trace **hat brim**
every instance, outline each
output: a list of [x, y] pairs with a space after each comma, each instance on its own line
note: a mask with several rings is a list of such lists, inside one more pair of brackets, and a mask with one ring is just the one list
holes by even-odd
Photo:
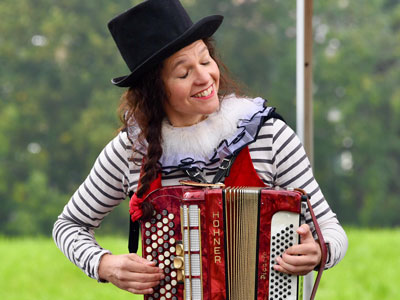
[[130, 75], [113, 78], [110, 82], [119, 87], [129, 87], [134, 86], [138, 78], [153, 67], [176, 52], [185, 47], [198, 40], [212, 36], [222, 23], [223, 16], [219, 15], [212, 15], [214, 16], [209, 16], [202, 19], [196, 23], [180, 36], [159, 50], [134, 69]]

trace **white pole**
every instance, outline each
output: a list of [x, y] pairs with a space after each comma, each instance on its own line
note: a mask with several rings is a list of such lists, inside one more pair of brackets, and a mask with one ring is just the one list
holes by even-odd
[[297, 9], [296, 20], [296, 128], [297, 134], [304, 145], [304, 62], [305, 64], [304, 53], [305, 48], [304, 41], [304, 30], [305, 26], [304, 17], [304, 7], [305, 5], [304, 0], [297, 0], [296, 11]]
[[[305, 147], [307, 152], [312, 155], [312, 144], [309, 144], [313, 137], [306, 137], [306, 130], [309, 134], [309, 128], [305, 129], [306, 116], [304, 115], [307, 113], [305, 99], [306, 90], [311, 87], [305, 86], [310, 84], [309, 80], [305, 81], [306, 65], [305, 56], [306, 52], [306, 43], [311, 41], [306, 40], [305, 31], [305, 0], [297, 0], [296, 5], [296, 83], [296, 128], [297, 134]], [[310, 300], [313, 284], [313, 272], [310, 272], [308, 275], [304, 276], [303, 293], [303, 300]], [[308, 61], [307, 67], [311, 68]], [[313, 161], [312, 156], [309, 160]], [[308, 12], [307, 16], [311, 17]], [[312, 45], [307, 45], [309, 47]], [[308, 102], [310, 99], [307, 99]]]

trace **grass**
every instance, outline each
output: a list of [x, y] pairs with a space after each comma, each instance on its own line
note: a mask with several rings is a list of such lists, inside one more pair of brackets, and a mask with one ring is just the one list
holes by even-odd
[[391, 300], [400, 299], [399, 285], [400, 279], [400, 228], [396, 229], [372, 230], [346, 229], [349, 239], [349, 249], [344, 259], [335, 267], [323, 273], [321, 284], [317, 294], [317, 299], [336, 299]]
[[[143, 298], [140, 296], [135, 296], [119, 289], [110, 284], [101, 284], [89, 278], [81, 271], [66, 259], [56, 247], [51, 239], [43, 238], [12, 239], [1, 237], [0, 242], [0, 300], [16, 300], [33, 299], [37, 300], [58, 299], [78, 300], [127, 299], [134, 300]], [[324, 272], [316, 299], [361, 299], [365, 300], [374, 299], [398, 299], [398, 283], [400, 279], [400, 229], [376, 230], [347, 229], [350, 244], [348, 252], [345, 258], [339, 265], [332, 269]], [[127, 241], [122, 238], [103, 237], [97, 239], [101, 245], [111, 250], [116, 254], [126, 253]]]
[[[55, 245], [52, 239], [44, 238], [10, 239], [0, 238], [0, 255], [1, 259], [0, 270], [0, 299], [5, 300], [60, 300], [64, 299], [75, 300], [130, 299], [130, 300], [143, 299], [141, 296], [136, 296], [116, 288], [111, 284], [104, 284], [87, 277], [84, 273], [65, 258]], [[110, 249], [116, 254], [126, 253], [127, 243], [123, 238], [108, 238], [98, 238], [99, 243], [104, 247]]]

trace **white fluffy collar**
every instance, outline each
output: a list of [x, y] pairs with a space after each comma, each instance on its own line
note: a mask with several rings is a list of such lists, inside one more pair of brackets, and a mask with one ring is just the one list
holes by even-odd
[[164, 120], [162, 129], [163, 151], [163, 157], [169, 157], [178, 155], [181, 157], [208, 157], [214, 153], [221, 142], [233, 136], [238, 129], [238, 124], [241, 119], [252, 114], [260, 108], [252, 99], [246, 98], [237, 98], [234, 96], [230, 96], [222, 100], [219, 110], [211, 115], [206, 119], [194, 125], [186, 127], [174, 127]]

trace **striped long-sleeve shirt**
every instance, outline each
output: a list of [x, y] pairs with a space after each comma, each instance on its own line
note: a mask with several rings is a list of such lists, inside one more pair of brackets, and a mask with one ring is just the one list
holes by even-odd
[[[66, 256], [89, 276], [98, 280], [98, 269], [101, 256], [111, 251], [102, 248], [96, 241], [94, 234], [94, 230], [99, 227], [104, 217], [125, 199], [130, 192], [136, 190], [139, 178], [140, 166], [129, 160], [132, 155], [132, 146], [126, 132], [120, 132], [103, 150], [98, 157], [89, 175], [72, 197], [54, 225], [53, 236], [57, 245]], [[266, 184], [283, 188], [292, 187], [301, 188], [311, 195], [311, 202], [326, 242], [329, 246], [330, 253], [326, 268], [330, 268], [339, 262], [343, 257], [347, 248], [347, 239], [346, 235], [323, 195], [313, 175], [308, 158], [300, 141], [292, 129], [283, 122], [277, 119], [269, 119], [260, 129], [257, 140], [249, 145], [250, 155], [257, 173]], [[183, 172], [178, 171], [162, 177], [162, 186], [176, 185], [180, 179], [187, 179]], [[210, 170], [205, 173], [207, 180], [211, 180], [216, 171]], [[309, 212], [305, 216], [306, 222], [313, 228]]]

